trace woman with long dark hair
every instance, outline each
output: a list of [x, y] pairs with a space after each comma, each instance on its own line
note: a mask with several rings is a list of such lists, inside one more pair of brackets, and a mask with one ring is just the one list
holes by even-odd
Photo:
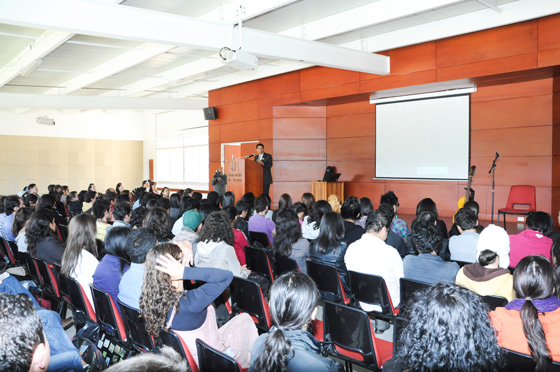
[[[240, 314], [219, 329], [217, 327], [215, 311], [212, 303], [228, 286], [232, 279], [232, 272], [211, 268], [198, 268], [186, 267], [180, 262], [183, 258], [183, 252], [177, 245], [170, 243], [164, 243], [156, 246], [150, 250], [146, 258], [144, 282], [140, 299], [140, 309], [143, 313], [146, 320], [146, 329], [157, 337], [161, 328], [172, 329], [180, 335], [198, 364], [198, 358], [195, 340], [199, 338], [219, 350], [224, 351], [228, 349], [234, 354], [234, 358], [246, 369], [249, 364], [249, 355], [252, 345], [258, 334], [254, 323], [248, 314]], [[184, 291], [183, 286], [183, 280], [197, 280], [205, 283], [195, 289]]]
[[311, 240], [318, 238], [320, 223], [323, 215], [329, 212], [332, 212], [332, 208], [328, 201], [320, 200], [315, 203], [308, 216], [304, 218], [302, 226], [302, 237]]
[[269, 304], [273, 325], [269, 332], [260, 336], [255, 342], [251, 354], [251, 366], [248, 372], [274, 372], [278, 371], [299, 372], [307, 371], [320, 372], [343, 372], [343, 366], [331, 359], [321, 356], [320, 344], [307, 330], [309, 325], [316, 315], [320, 295], [315, 284], [308, 276], [298, 272], [290, 272], [276, 279], [271, 287]]
[[26, 229], [28, 222], [31, 217], [33, 213], [33, 208], [21, 207], [15, 213], [14, 220], [12, 226], [12, 232], [16, 237], [15, 241], [18, 247], [18, 252], [28, 252], [28, 244], [26, 234]]
[[541, 255], [533, 255], [521, 259], [514, 272], [513, 285], [518, 298], [507, 304], [505, 308], [498, 308], [489, 314], [493, 325], [496, 330], [499, 344], [504, 348], [526, 354], [530, 354], [536, 363], [536, 370], [545, 370], [547, 361], [560, 361], [560, 336], [557, 331], [560, 326], [560, 301], [557, 297], [558, 293], [558, 277], [549, 261]]
[[335, 212], [328, 212], [321, 218], [319, 237], [312, 242], [310, 252], [310, 260], [320, 263], [328, 264], [334, 266], [337, 270], [341, 278], [346, 289], [348, 289], [348, 272], [344, 260], [345, 253], [348, 247], [347, 243], [343, 241], [344, 237], [344, 223], [341, 215]]
[[424, 198], [417, 204], [416, 213], [417, 219], [421, 214], [421, 213], [426, 211], [430, 212], [435, 216], [437, 225], [441, 232], [444, 239], [448, 239], [448, 231], [446, 225], [444, 221], [439, 219], [439, 216], [436, 204], [431, 198]]
[[93, 308], [94, 305], [92, 294], [89, 286], [93, 281], [93, 276], [98, 265], [98, 254], [96, 240], [96, 220], [94, 216], [89, 214], [80, 214], [72, 219], [68, 227], [68, 235], [66, 248], [62, 259], [61, 274], [74, 278], [79, 282], [83, 289]]
[[315, 203], [315, 198], [312, 193], [309, 193], [307, 192], [303, 194], [302, 193], [302, 197], [301, 201], [305, 206], [308, 212], [311, 211]]
[[276, 220], [279, 213], [286, 209], [288, 209], [292, 208], [292, 200], [290, 195], [286, 193], [285, 193], [280, 196], [278, 203], [278, 209], [273, 212], [272, 217], [272, 221], [276, 223]]
[[274, 256], [282, 256], [294, 259], [298, 264], [299, 268], [303, 273], [307, 273], [306, 261], [309, 257], [309, 250], [310, 245], [308, 241], [301, 236], [301, 228], [297, 214], [292, 209], [285, 209], [279, 213], [276, 222], [276, 234], [273, 242], [272, 249]]
[[224, 209], [229, 206], [235, 206], [235, 194], [231, 191], [226, 191], [223, 196], [220, 197], [220, 200], [221, 208]]
[[64, 253], [64, 246], [57, 236], [56, 234], [55, 211], [45, 208], [44, 209], [40, 209], [33, 213], [26, 229], [26, 234], [28, 245], [28, 250], [34, 252], [37, 257], [51, 264], [55, 263], [60, 264]]
[[372, 202], [370, 198], [364, 197], [363, 197], [359, 199], [360, 211], [360, 218], [356, 221], [356, 225], [360, 226], [365, 229], [365, 222], [367, 218], [372, 211], [374, 211], [374, 207]]

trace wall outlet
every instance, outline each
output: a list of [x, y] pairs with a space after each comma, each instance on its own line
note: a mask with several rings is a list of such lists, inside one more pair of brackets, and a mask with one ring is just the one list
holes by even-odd
[[517, 217], [517, 221], [520, 222], [524, 222], [525, 220], [525, 218], [523, 217]]

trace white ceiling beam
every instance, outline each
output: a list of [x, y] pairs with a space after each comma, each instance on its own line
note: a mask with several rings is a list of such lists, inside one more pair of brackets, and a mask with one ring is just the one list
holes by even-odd
[[340, 45], [354, 49], [362, 49], [362, 45], [367, 45], [366, 52], [377, 52], [455, 36], [516, 23], [560, 13], [560, 2], [556, 0], [518, 0], [513, 2], [500, 5], [501, 15], [490, 9], [482, 10], [398, 30], [347, 43]]
[[88, 72], [60, 84], [66, 88], [53, 88], [46, 92], [46, 94], [67, 94], [104, 79], [143, 62], [153, 57], [166, 52], [174, 48], [175, 46], [147, 43], [141, 45], [97, 66]]
[[439, 8], [463, 2], [464, 0], [381, 0], [311, 22], [280, 32], [283, 35], [302, 38], [309, 40], [317, 40], [328, 37], [395, 20]]
[[298, 1], [299, 0], [234, 0], [219, 7], [199, 17], [199, 19], [230, 24], [236, 24], [238, 21], [238, 11], [243, 5], [242, 22], [270, 12], [282, 7]]
[[2, 69], [0, 73], [0, 88], [16, 77], [29, 66], [35, 63], [35, 61], [41, 59], [57, 48], [59, 46], [74, 35], [72, 33], [57, 31], [47, 31], [36, 40], [30, 47], [23, 50], [7, 64], [7, 67]]
[[[0, 1], [0, 23], [29, 27], [42, 28], [95, 36], [174, 45], [216, 51], [225, 46], [236, 48], [237, 31], [232, 26], [180, 16], [137, 8], [79, 0], [60, 0], [47, 2], [43, 0], [18, 0], [16, 1]], [[389, 57], [351, 50], [328, 44], [313, 42], [248, 28], [243, 28], [244, 50], [261, 57], [295, 61], [374, 74], [389, 74]]]
[[201, 109], [207, 106], [207, 99], [166, 99], [144, 98], [114, 97], [82, 96], [67, 96], [53, 95], [31, 94], [5, 93], [0, 93], [0, 108], [45, 108], [68, 109], [123, 109], [142, 110], [146, 109], [167, 110], [194, 110]]
[[485, 0], [476, 0], [476, 1], [490, 9], [491, 9], [501, 14], [502, 12], [502, 10], [498, 7], [491, 3]]

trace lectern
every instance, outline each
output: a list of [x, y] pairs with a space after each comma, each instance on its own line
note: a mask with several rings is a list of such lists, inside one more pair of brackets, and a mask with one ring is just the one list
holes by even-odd
[[344, 200], [344, 182], [333, 182], [314, 181], [312, 184], [312, 193], [316, 200], [327, 200], [328, 197], [333, 194], [337, 195], [341, 203], [341, 205]]
[[239, 159], [226, 160], [226, 167], [225, 171], [228, 177], [227, 190], [235, 193], [236, 200], [240, 200], [243, 194], [249, 192], [253, 192], [256, 197], [260, 196], [263, 191], [263, 167], [252, 159], [241, 158]]

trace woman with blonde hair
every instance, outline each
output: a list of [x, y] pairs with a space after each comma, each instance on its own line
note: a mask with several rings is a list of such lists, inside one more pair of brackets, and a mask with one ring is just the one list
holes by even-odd
[[[140, 308], [145, 317], [147, 330], [157, 337], [161, 328], [172, 329], [180, 335], [198, 364], [198, 358], [195, 339], [199, 338], [213, 347], [234, 356], [243, 368], [248, 368], [249, 364], [251, 347], [258, 334], [254, 323], [249, 315], [245, 313], [235, 317], [218, 330], [215, 311], [212, 303], [229, 285], [233, 277], [230, 271], [211, 268], [203, 268], [185, 267], [180, 261], [187, 263], [193, 259], [190, 244], [185, 242], [186, 246], [184, 250], [171, 243], [160, 244], [150, 250], [146, 258], [144, 280], [140, 302]], [[199, 287], [191, 290], [185, 291], [183, 287], [183, 280], [195, 280], [205, 283]]]

